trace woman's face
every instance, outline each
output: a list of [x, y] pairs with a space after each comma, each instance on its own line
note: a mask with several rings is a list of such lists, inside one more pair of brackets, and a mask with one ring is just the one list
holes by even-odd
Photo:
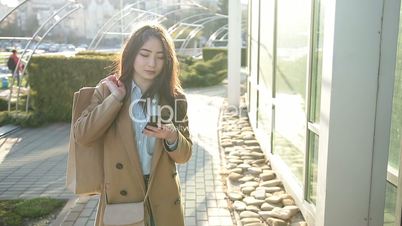
[[154, 37], [152, 37], [146, 41], [139, 51], [135, 58], [134, 63], [134, 76], [138, 82], [149, 82], [154, 80], [161, 72], [163, 68], [164, 62], [164, 54], [162, 44], [160, 40]]

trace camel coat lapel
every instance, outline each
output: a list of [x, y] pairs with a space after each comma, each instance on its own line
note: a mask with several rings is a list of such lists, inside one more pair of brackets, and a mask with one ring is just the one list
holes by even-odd
[[[130, 162], [134, 171], [136, 175], [137, 173], [138, 178], [143, 178], [143, 175], [137, 147], [135, 135], [133, 128], [133, 123], [130, 117], [129, 111], [131, 111], [130, 106], [131, 102], [131, 98], [127, 98], [124, 103], [117, 119], [117, 130], [122, 141], [126, 152], [129, 158], [129, 162]], [[145, 196], [145, 184], [143, 179], [139, 181]]]

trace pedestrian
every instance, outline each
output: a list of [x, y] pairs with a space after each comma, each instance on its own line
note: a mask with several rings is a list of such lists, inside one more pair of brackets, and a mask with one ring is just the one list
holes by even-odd
[[[123, 48], [116, 73], [102, 80], [95, 89], [90, 105], [83, 112], [74, 125], [74, 134], [77, 144], [88, 145], [98, 139], [103, 140], [104, 156], [104, 187], [101, 193], [95, 225], [104, 225], [105, 216], [110, 215], [106, 206], [110, 204], [123, 203], [134, 203], [144, 201], [144, 220], [146, 226], [184, 226], [184, 219], [179, 178], [176, 168], [176, 163], [185, 163], [190, 159], [192, 152], [192, 143], [188, 129], [187, 102], [178, 78], [179, 69], [173, 41], [167, 32], [160, 24], [146, 24], [139, 27], [130, 37]], [[146, 124], [151, 119], [155, 119], [154, 115], [158, 115], [156, 124]], [[146, 192], [148, 197], [144, 200]], [[124, 215], [121, 219], [128, 217]]]
[[[21, 73], [23, 69], [23, 65], [22, 62], [18, 63], [19, 62], [19, 58], [15, 49], [14, 48], [11, 52], [13, 53], [9, 56], [7, 63], [7, 66], [14, 78], [18, 80], [17, 81], [18, 86], [20, 86], [20, 71]], [[17, 66], [18, 64], [18, 68], [17, 70]]]

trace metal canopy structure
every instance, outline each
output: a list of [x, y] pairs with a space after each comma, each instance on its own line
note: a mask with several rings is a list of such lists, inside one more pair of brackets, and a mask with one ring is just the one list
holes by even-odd
[[[142, 21], [153, 21], [163, 24], [167, 19], [167, 17], [183, 10], [189, 10], [204, 11], [180, 19], [167, 28], [174, 40], [177, 44], [181, 43], [178, 52], [184, 54], [190, 42], [195, 39], [200, 32], [204, 30], [206, 24], [219, 20], [227, 20], [228, 16], [211, 12], [207, 9], [197, 4], [191, 3], [159, 4], [155, 1], [157, 6], [148, 10], [140, 9], [146, 4], [154, 1], [141, 0], [137, 0], [133, 3], [127, 4], [123, 9], [122, 4], [120, 10], [109, 18], [98, 30], [89, 45], [88, 49], [93, 50], [98, 50], [99, 45], [106, 36], [111, 35], [116, 35], [121, 36], [122, 41], [131, 34], [130, 29], [133, 24]], [[25, 46], [21, 54], [17, 67], [21, 64], [28, 65], [35, 52], [41, 43], [58, 24], [83, 7], [79, 0], [66, 0], [64, 5], [60, 7], [51, 15], [42, 22], [31, 37], [0, 37], [0, 39], [15, 40], [27, 40], [28, 42]], [[228, 27], [226, 22], [224, 25], [216, 29], [207, 39], [205, 45], [209, 47], [213, 46], [214, 42], [227, 42]], [[15, 7], [0, 19], [0, 24], [4, 23], [8, 17], [18, 10], [22, 6], [31, 1], [29, 0], [23, 0]], [[10, 87], [10, 91], [8, 101], [8, 111], [11, 111], [11, 100], [14, 80]], [[18, 111], [18, 104], [20, 100], [20, 95], [21, 85], [19, 83], [17, 93], [17, 101], [15, 109]], [[30, 87], [28, 83], [27, 90], [27, 98], [25, 110], [28, 112]], [[27, 76], [26, 71], [27, 67], [24, 67], [20, 76]], [[120, 31], [112, 31], [117, 27]], [[128, 19], [131, 15], [136, 17]]]

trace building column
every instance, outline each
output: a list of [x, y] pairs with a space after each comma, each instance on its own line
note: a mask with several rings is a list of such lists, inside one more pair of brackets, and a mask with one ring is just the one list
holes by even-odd
[[[358, 225], [381, 225], [374, 222], [383, 217], [384, 194], [385, 190], [386, 162], [385, 155], [388, 155], [388, 143], [383, 141], [390, 137], [380, 138], [383, 134], [376, 134], [384, 128], [378, 128], [378, 120], [382, 121], [384, 127], [390, 127], [390, 109], [385, 109], [385, 113], [378, 113], [381, 105], [381, 98], [391, 95], [382, 92], [393, 88], [389, 82], [382, 83], [384, 70], [380, 70], [380, 58], [385, 59], [380, 53], [383, 49], [381, 41], [382, 21], [384, 0], [374, 0], [369, 3], [365, 0], [337, 0], [335, 1], [326, 1], [326, 11], [324, 29], [323, 64], [320, 127], [320, 140], [319, 149], [316, 215], [315, 225], [319, 226]], [[373, 212], [375, 205], [383, 206]], [[373, 200], [382, 201], [381, 203], [372, 203]], [[389, 118], [379, 118], [384, 115]], [[381, 190], [381, 180], [384, 184]]]
[[240, 99], [240, 79], [241, 57], [241, 4], [240, 0], [232, 0], [228, 1], [229, 6], [228, 11], [229, 16], [228, 21], [228, 81], [228, 101], [230, 105], [238, 107]]

